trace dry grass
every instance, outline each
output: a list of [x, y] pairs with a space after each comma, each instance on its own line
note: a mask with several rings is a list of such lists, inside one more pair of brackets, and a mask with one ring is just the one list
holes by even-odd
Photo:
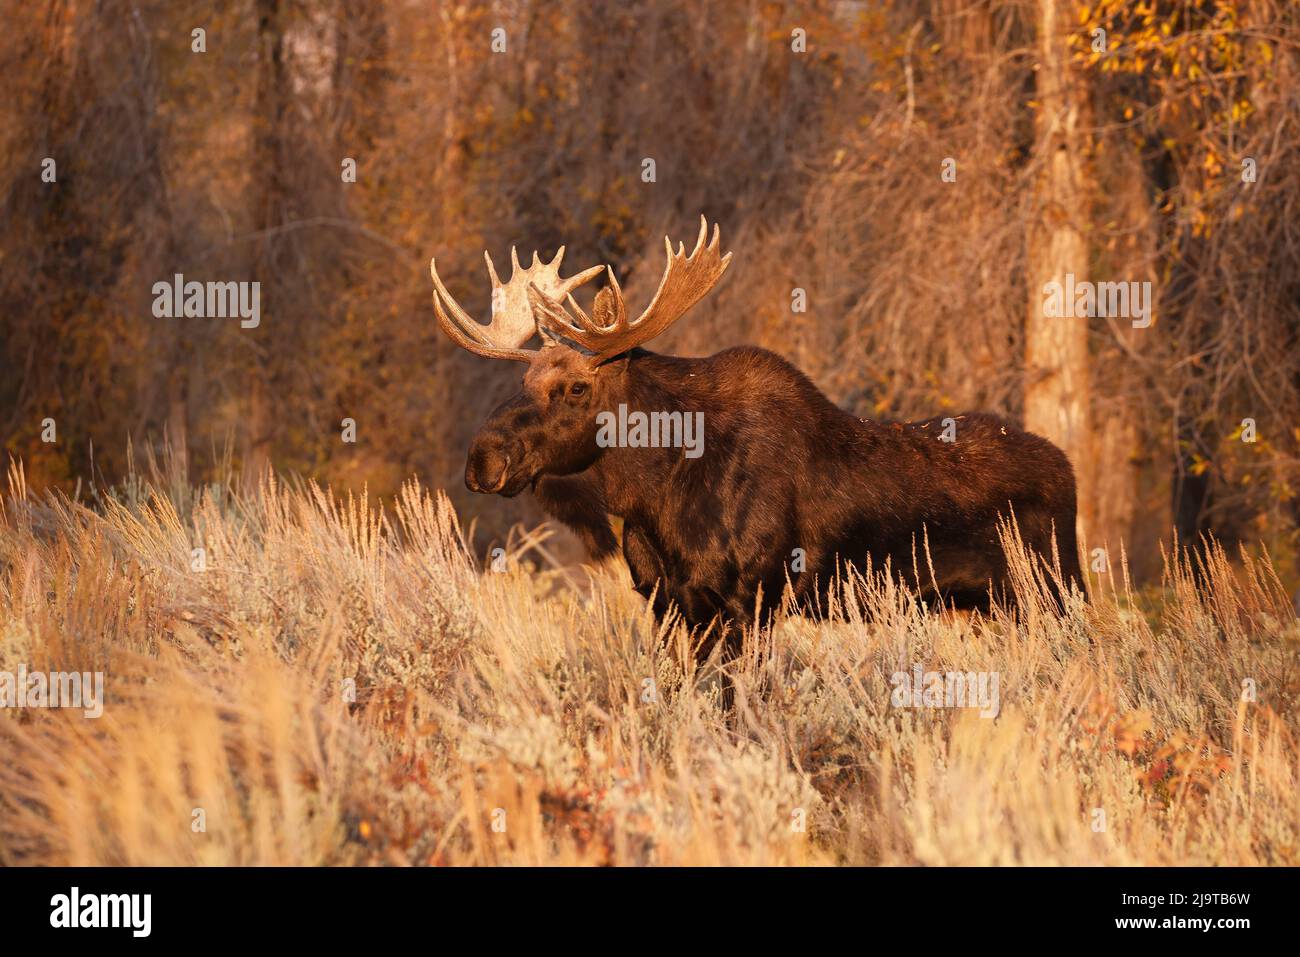
[[[59, 498], [35, 501], [14, 468], [0, 521], [0, 669], [105, 670], [107, 705], [97, 721], [63, 710], [0, 711], [0, 863], [9, 864], [1294, 864], [1300, 861], [1300, 803], [1296, 803], [1300, 626], [1269, 564], [1214, 555], [1199, 578], [1177, 565], [1142, 611], [1118, 573], [1095, 582], [1095, 600], [1057, 621], [1030, 600], [1024, 614], [965, 618], [928, 612], [888, 585], [851, 582], [830, 621], [785, 618], [746, 641], [747, 656], [735, 665], [738, 711], [731, 721], [719, 711], [716, 665], [694, 669], [682, 629], [657, 626], [619, 568], [589, 569], [582, 580], [529, 567], [525, 542], [497, 573], [477, 571], [449, 503], [410, 484], [387, 512], [310, 487], [267, 485], [246, 497], [221, 486], [194, 491], [174, 475], [133, 482], [91, 508]], [[1001, 703], [995, 720], [962, 709], [893, 707], [890, 675], [919, 663], [929, 670], [998, 672]], [[206, 548], [207, 571], [190, 570], [191, 548]], [[1257, 700], [1242, 701], [1243, 680], [1254, 679]], [[192, 829], [194, 808], [204, 809], [206, 831]]]

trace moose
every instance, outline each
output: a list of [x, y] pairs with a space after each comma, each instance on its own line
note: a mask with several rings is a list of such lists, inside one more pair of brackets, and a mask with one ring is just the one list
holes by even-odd
[[[620, 547], [610, 516], [622, 518], [621, 548], [635, 586], [661, 618], [673, 607], [690, 627], [749, 622], [776, 609], [788, 584], [800, 607], [820, 606], [837, 575], [847, 568], [890, 568], [926, 597], [956, 608], [986, 607], [992, 595], [1014, 602], [999, 523], [1013, 518], [1027, 550], [1056, 571], [1045, 576], [1051, 589], [1082, 587], [1076, 542], [1076, 488], [1072, 466], [1060, 448], [991, 414], [975, 413], [915, 422], [870, 422], [836, 406], [798, 369], [770, 350], [732, 347], [704, 359], [660, 355], [641, 347], [681, 318], [718, 283], [732, 257], [720, 255], [718, 230], [703, 218], [692, 252], [666, 238], [667, 263], [656, 293], [638, 319], [630, 320], [613, 268], [587, 315], [571, 294], [603, 271], [599, 265], [562, 280], [563, 246], [552, 261], [522, 268], [513, 249], [511, 280], [503, 286], [486, 251], [493, 303], [490, 324], [475, 321], [452, 299], [431, 261], [436, 320], [454, 342], [477, 355], [526, 363], [520, 390], [491, 413], [469, 448], [464, 482], [474, 492], [512, 497], [530, 488], [545, 512], [575, 532], [595, 560], [614, 554]], [[599, 441], [598, 416], [621, 407], [646, 413], [704, 413], [704, 453], [691, 458], [667, 442], [630, 447]], [[541, 348], [524, 348], [536, 334]]]

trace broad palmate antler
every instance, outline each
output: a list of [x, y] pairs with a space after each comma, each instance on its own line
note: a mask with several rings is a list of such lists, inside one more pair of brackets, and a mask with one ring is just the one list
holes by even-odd
[[435, 259], [431, 259], [431, 273], [435, 288], [433, 302], [438, 321], [444, 332], [460, 346], [481, 356], [529, 362], [537, 351], [520, 348], [533, 336], [537, 329], [529, 299], [529, 290], [536, 290], [554, 301], [570, 297], [572, 291], [598, 275], [603, 267], [595, 266], [562, 280], [558, 271], [565, 251], [562, 245], [551, 263], [541, 263], [536, 251], [529, 267], [521, 269], [516, 250], [511, 250], [512, 273], [509, 282], [502, 286], [489, 254], [484, 253], [492, 285], [491, 321], [486, 326], [472, 319], [448, 293], [437, 272]]
[[714, 226], [711, 241], [705, 246], [709, 223], [701, 216], [700, 232], [693, 250], [688, 256], [682, 244], [673, 252], [671, 240], [665, 237], [667, 263], [658, 288], [649, 305], [637, 320], [629, 323], [622, 293], [612, 268], [606, 267], [609, 285], [600, 295], [609, 301], [595, 310], [600, 322], [587, 315], [570, 295], [556, 296], [537, 283], [532, 283], [528, 291], [539, 331], [548, 336], [570, 340], [593, 354], [593, 362], [597, 364], [627, 351], [659, 335], [683, 315], [715, 286], [731, 261], [731, 253], [720, 257], [718, 226]]

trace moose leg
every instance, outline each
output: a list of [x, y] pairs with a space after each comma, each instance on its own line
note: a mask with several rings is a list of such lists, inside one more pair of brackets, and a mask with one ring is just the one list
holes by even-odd
[[[674, 603], [693, 637], [712, 630], [711, 640], [699, 642], [695, 649], [697, 665], [703, 665], [721, 637], [724, 642], [723, 664], [734, 658], [739, 651], [742, 632], [738, 624], [727, 620], [722, 599], [710, 589], [691, 586], [669, 593], [664, 561], [649, 535], [639, 525], [625, 524], [623, 531], [623, 549], [636, 591], [648, 600], [653, 594], [653, 612], [660, 621]], [[724, 671], [722, 675], [722, 705], [724, 711], [731, 712], [734, 700], [734, 688], [730, 676]]]
[[649, 600], [653, 594], [653, 610], [657, 619], [662, 619], [669, 607], [669, 599], [666, 593], [667, 581], [661, 557], [652, 544], [648, 536], [638, 525], [625, 524], [623, 531], [623, 553], [628, 565], [635, 590]]

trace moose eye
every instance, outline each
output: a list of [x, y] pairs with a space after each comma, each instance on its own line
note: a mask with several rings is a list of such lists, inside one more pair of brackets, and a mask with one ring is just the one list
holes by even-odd
[[580, 397], [586, 394], [587, 390], [587, 385], [583, 382], [575, 382], [570, 387], [569, 393], [571, 397]]

